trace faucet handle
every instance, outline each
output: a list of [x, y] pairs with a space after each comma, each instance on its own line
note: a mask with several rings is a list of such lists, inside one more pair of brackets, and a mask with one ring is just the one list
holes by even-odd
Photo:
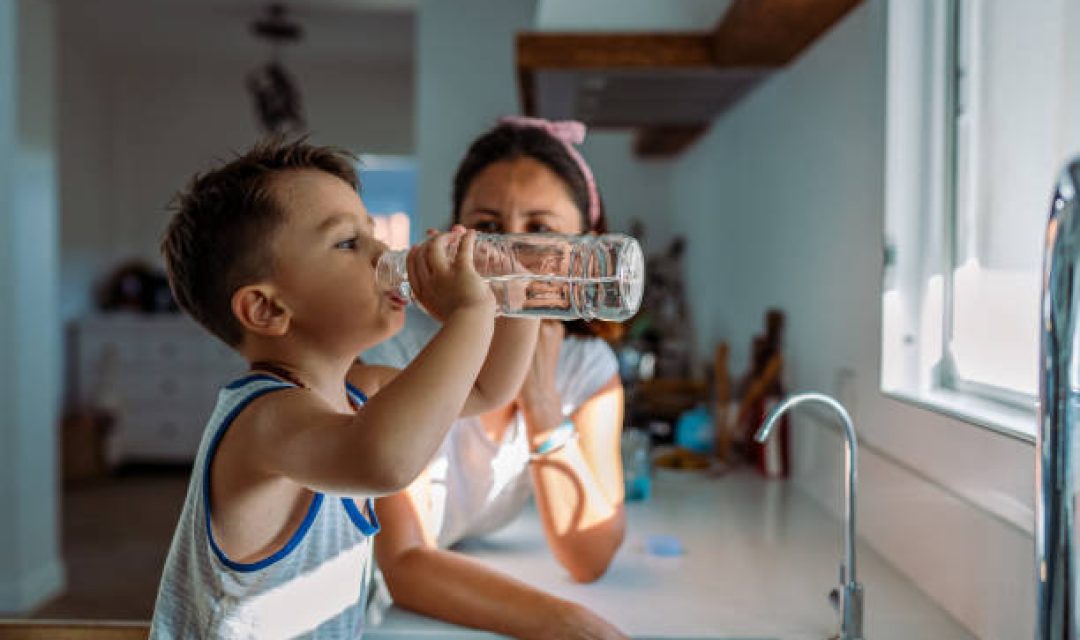
[[835, 611], [840, 612], [843, 605], [843, 599], [844, 595], [842, 592], [846, 584], [846, 567], [842, 562], [838, 568], [838, 586], [831, 589], [828, 595], [828, 600]]

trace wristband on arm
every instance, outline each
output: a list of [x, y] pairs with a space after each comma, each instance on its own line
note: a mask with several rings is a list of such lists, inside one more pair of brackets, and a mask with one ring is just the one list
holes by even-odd
[[545, 440], [532, 451], [529, 456], [529, 461], [534, 461], [542, 458], [565, 447], [568, 443], [577, 438], [578, 434], [574, 423], [567, 417], [555, 428], [546, 440]]

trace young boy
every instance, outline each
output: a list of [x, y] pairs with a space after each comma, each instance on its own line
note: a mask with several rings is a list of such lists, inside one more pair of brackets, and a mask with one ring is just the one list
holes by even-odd
[[[474, 233], [458, 228], [420, 245], [409, 254], [410, 285], [424, 308], [442, 321], [442, 330], [405, 370], [356, 366], [351, 375], [359, 388], [345, 382], [357, 354], [401, 329], [405, 300], [376, 288], [374, 266], [386, 247], [372, 236], [372, 221], [358, 195], [357, 178], [347, 156], [335, 149], [271, 140], [206, 175], [197, 176], [178, 197], [162, 246], [171, 285], [179, 304], [205, 328], [244, 355], [253, 371], [222, 389], [200, 445], [185, 504], [168, 555], [156, 603], [151, 636], [166, 638], [360, 637], [373, 534], [379, 529], [371, 498], [404, 489], [429, 462], [454, 418], [507, 403], [518, 391], [535, 344], [536, 321], [494, 321], [494, 295], [473, 268]], [[455, 258], [447, 258], [444, 251], [451, 239], [462, 243]]]

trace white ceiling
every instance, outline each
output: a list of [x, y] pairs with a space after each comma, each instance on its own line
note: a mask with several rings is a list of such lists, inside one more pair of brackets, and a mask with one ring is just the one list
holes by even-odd
[[[72, 39], [105, 54], [121, 56], [165, 55], [197, 56], [212, 59], [243, 59], [262, 58], [268, 55], [271, 46], [252, 35], [250, 23], [265, 12], [266, 0], [58, 0], [61, 39]], [[304, 27], [304, 39], [283, 49], [286, 58], [316, 58], [378, 63], [412, 60], [416, 0], [307, 0], [289, 3], [289, 13]]]

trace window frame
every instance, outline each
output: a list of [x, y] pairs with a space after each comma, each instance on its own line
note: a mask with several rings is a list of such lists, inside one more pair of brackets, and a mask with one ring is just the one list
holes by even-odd
[[[976, 94], [971, 63], [972, 39], [980, 24], [980, 4], [971, 0], [943, 0], [946, 5], [944, 32], [945, 36], [945, 137], [942, 143], [946, 154], [945, 191], [944, 195], [946, 200], [944, 242], [945, 255], [944, 294], [941, 360], [937, 369], [939, 377], [936, 384], [944, 390], [1002, 405], [1030, 413], [1033, 419], [1037, 399], [1036, 395], [1005, 387], [971, 380], [963, 377], [951, 356], [949, 345], [955, 334], [954, 302], [955, 298], [954, 278], [959, 267], [960, 218], [965, 215], [960, 199], [961, 163], [960, 118], [972, 107], [970, 98], [961, 100], [962, 94], [972, 95]], [[966, 143], [977, 148], [978, 140], [974, 138]], [[977, 115], [971, 124], [977, 129]]]
[[1036, 426], [1036, 398], [1030, 394], [962, 378], [950, 356], [949, 343], [953, 335], [953, 298], [960, 223], [958, 133], [960, 86], [971, 65], [960, 63], [965, 29], [962, 0], [914, 0], [903, 3], [890, 3], [886, 90], [886, 207], [882, 310], [881, 390], [885, 395], [1027, 442], [1034, 442]]

